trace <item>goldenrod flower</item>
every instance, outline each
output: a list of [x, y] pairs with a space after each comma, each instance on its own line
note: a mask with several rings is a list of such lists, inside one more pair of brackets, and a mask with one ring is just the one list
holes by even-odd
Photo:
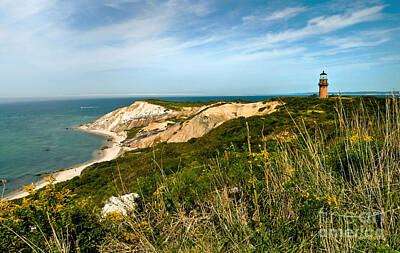
[[33, 190], [37, 187], [32, 183], [31, 185], [27, 186], [23, 186], [25, 192], [31, 193], [35, 191]]
[[338, 203], [335, 196], [333, 196], [333, 200], [336, 206], [338, 206]]
[[371, 136], [365, 135], [367, 136], [364, 136], [363, 140], [367, 142], [372, 142], [373, 141], [373, 137]]
[[57, 180], [52, 176], [48, 176], [50, 177], [44, 177], [44, 180], [47, 182], [52, 183]]
[[360, 138], [357, 132], [356, 134], [351, 137], [350, 140], [351, 143], [355, 143], [359, 141]]

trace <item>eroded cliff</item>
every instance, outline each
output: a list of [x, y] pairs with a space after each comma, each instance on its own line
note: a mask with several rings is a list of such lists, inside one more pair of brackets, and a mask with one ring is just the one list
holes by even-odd
[[185, 142], [191, 139], [200, 137], [227, 121], [239, 117], [247, 117], [272, 113], [280, 103], [276, 101], [266, 102], [245, 103], [231, 102], [217, 102], [202, 106], [194, 107], [167, 108], [163, 106], [150, 103], [146, 101], [137, 101], [131, 105], [118, 109], [103, 116], [94, 122], [81, 127], [90, 130], [104, 130], [114, 132], [127, 138], [121, 145], [134, 149], [150, 147], [162, 142]]

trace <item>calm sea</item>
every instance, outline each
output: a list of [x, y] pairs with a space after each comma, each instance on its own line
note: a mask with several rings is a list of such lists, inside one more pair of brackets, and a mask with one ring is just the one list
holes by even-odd
[[[15, 102], [0, 100], [0, 179], [7, 179], [6, 194], [23, 186], [39, 180], [47, 173], [74, 166], [96, 158], [101, 154], [100, 148], [108, 143], [105, 137], [82, 132], [75, 129], [79, 125], [94, 121], [101, 116], [118, 108], [130, 105], [137, 100], [141, 100], [146, 98], [133, 97], [135, 98], [111, 98], [27, 102]], [[234, 97], [163, 97], [158, 99], [174, 101], [206, 101], [224, 99], [243, 99], [253, 101], [263, 100], [274, 96], [238, 96]], [[3, 189], [0, 182], [0, 194]], [[297, 94], [303, 96], [310, 94]]]

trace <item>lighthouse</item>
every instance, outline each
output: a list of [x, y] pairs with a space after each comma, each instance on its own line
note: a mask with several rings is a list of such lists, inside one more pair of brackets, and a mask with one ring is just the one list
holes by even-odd
[[320, 74], [319, 85], [319, 97], [322, 98], [327, 98], [328, 96], [328, 86], [327, 75], [324, 71]]

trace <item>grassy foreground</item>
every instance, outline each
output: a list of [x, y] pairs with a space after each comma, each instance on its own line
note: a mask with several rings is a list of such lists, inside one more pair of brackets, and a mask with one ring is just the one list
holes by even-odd
[[[51, 184], [45, 189], [37, 192], [30, 186], [25, 189], [33, 194], [19, 201], [0, 203], [0, 252], [217, 252], [320, 252], [397, 252], [400, 248], [400, 115], [398, 98], [331, 98], [324, 100], [310, 98], [279, 98], [286, 104], [274, 114], [230, 120], [201, 138], [191, 140], [187, 143], [161, 144], [156, 147], [131, 152], [113, 161], [97, 164], [85, 170], [81, 177], [57, 185]], [[133, 192], [140, 194], [135, 209], [126, 216], [116, 212], [101, 218], [100, 209], [109, 196]]]

